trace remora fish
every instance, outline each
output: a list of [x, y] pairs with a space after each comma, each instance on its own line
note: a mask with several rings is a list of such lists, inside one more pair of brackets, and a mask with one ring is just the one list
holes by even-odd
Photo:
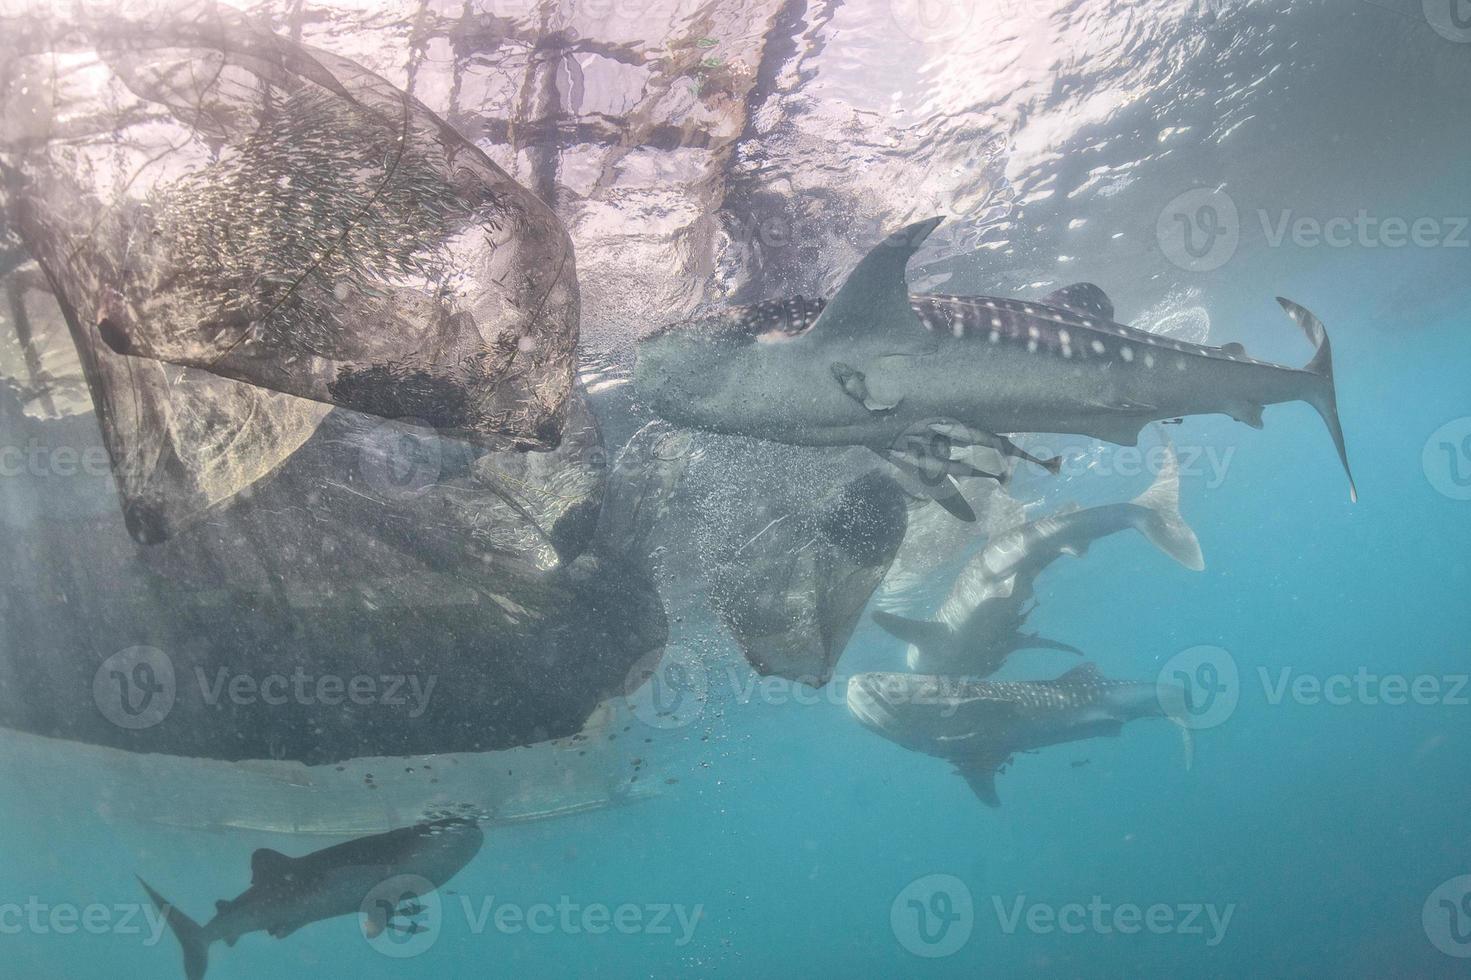
[[[771, 330], [768, 315], [722, 323], [723, 330], [667, 328], [640, 341], [635, 382], [652, 410], [676, 424], [796, 444], [869, 446], [913, 467], [946, 460], [945, 452], [915, 453], [915, 434], [951, 443], [993, 445], [1015, 455], [1021, 451], [996, 433], [1047, 432], [1078, 434], [1133, 446], [1143, 425], [1156, 420], [1219, 412], [1260, 428], [1264, 405], [1303, 400], [1318, 410], [1330, 433], [1356, 498], [1337, 412], [1330, 345], [1323, 325], [1309, 310], [1279, 297], [1278, 301], [1317, 349], [1306, 367], [1295, 369], [1250, 358], [1239, 344], [1207, 348], [1116, 324], [1111, 300], [1094, 284], [1076, 283], [1037, 301], [908, 293], [904, 274], [908, 260], [941, 219], [937, 217], [908, 226], [871, 250], [806, 330]], [[937, 499], [944, 500], [951, 477], [977, 474], [948, 470], [936, 474]]]
[[[1183, 695], [1153, 684], [1105, 680], [1094, 664], [1086, 663], [1051, 681], [1025, 682], [965, 681], [931, 675], [896, 673], [865, 673], [854, 676], [848, 684], [847, 703], [852, 714], [864, 725], [903, 747], [951, 761], [979, 798], [990, 807], [1000, 806], [994, 778], [1016, 753], [1099, 736], [1118, 735], [1126, 722], [1147, 717], [1179, 717], [1180, 711], [1162, 706], [1162, 699], [1183, 706]], [[1192, 731], [1181, 724], [1187, 770], [1193, 762]]]
[[1084, 509], [1068, 508], [992, 537], [983, 549], [964, 567], [933, 621], [911, 619], [880, 610], [872, 616], [883, 629], [911, 644], [907, 662], [911, 670], [932, 674], [964, 674], [981, 678], [997, 671], [1012, 652], [1029, 648], [1055, 649], [1082, 654], [1071, 646], [1019, 631], [1030, 611], [1035, 581], [1042, 571], [1062, 555], [1082, 556], [1095, 541], [1132, 528], [1184, 567], [1199, 571], [1205, 566], [1198, 540], [1179, 512], [1179, 470], [1174, 451], [1169, 446], [1154, 483], [1133, 501]]
[[[247, 933], [263, 930], [277, 940], [312, 922], [362, 911], [373, 890], [397, 875], [416, 876], [437, 887], [444, 885], [473, 858], [483, 844], [483, 833], [474, 821], [452, 817], [348, 841], [294, 859], [270, 849], [256, 850], [251, 859], [252, 881], [250, 887], [234, 900], [216, 902], [217, 915], [201, 927], [139, 879], [155, 906], [163, 913], [183, 948], [185, 973], [188, 980], [198, 980], [206, 974], [208, 946], [219, 940], [230, 946]], [[412, 898], [421, 897], [405, 892], [394, 895], [400, 905], [369, 907], [365, 930], [370, 939], [387, 929], [410, 932], [423, 930], [413, 922], [393, 923], [395, 916], [413, 914]]]

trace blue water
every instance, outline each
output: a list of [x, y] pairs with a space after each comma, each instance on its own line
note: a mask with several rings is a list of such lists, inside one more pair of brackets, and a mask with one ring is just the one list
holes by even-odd
[[[1257, 668], [1317, 675], [1369, 673], [1464, 677], [1471, 631], [1468, 504], [1437, 494], [1420, 466], [1423, 439], [1465, 408], [1464, 318], [1420, 324], [1393, 334], [1357, 314], [1375, 285], [1337, 257], [1322, 315], [1334, 328], [1345, 429], [1349, 432], [1362, 502], [1350, 506], [1326, 440], [1305, 408], [1273, 409], [1262, 433], [1216, 420], [1187, 424], [1176, 439], [1239, 447], [1225, 484], [1206, 493], [1187, 485], [1185, 507], [1209, 559], [1206, 573], [1190, 577], [1132, 540], [1105, 541], [1085, 560], [1051, 570], [1035, 626], [1083, 643], [1108, 676], [1148, 677], [1174, 652], [1201, 643], [1229, 650], [1242, 675], [1239, 707], [1224, 725], [1199, 733], [1196, 769], [1185, 773], [1169, 722], [1134, 723], [1116, 740], [1093, 740], [1022, 758], [999, 781], [1002, 809], [983, 809], [942, 761], [912, 755], [857, 727], [831, 697], [810, 706], [741, 703], [740, 692], [720, 692], [689, 727], [658, 739], [676, 784], [652, 802], [491, 831], [482, 855], [450, 886], [460, 895], [511, 903], [678, 904], [702, 910], [692, 936], [515, 931], [473, 932], [457, 901], [449, 904], [441, 938], [422, 957], [389, 960], [365, 945], [352, 919], [326, 921], [278, 943], [257, 933], [214, 955], [211, 977], [514, 975], [664, 976], [691, 970], [727, 975], [973, 975], [1458, 976], [1464, 966], [1428, 943], [1420, 908], [1438, 884], [1471, 870], [1470, 793], [1463, 754], [1471, 708], [1454, 705], [1270, 704]], [[137, 902], [133, 871], [170, 883], [172, 900], [199, 913], [243, 888], [246, 857], [257, 845], [302, 850], [299, 842], [243, 833], [222, 837], [108, 823], [85, 785], [73, 786], [68, 807], [37, 812], [24, 796], [4, 794], [6, 894], [51, 896], [53, 902]], [[1029, 903], [1210, 904], [1235, 909], [1217, 946], [1205, 935], [1004, 932], [995, 900], [1009, 912], [1020, 895]], [[178, 966], [171, 938], [25, 934], [4, 937], [9, 977], [170, 976]], [[891, 902], [913, 879], [952, 874], [968, 888], [975, 908], [971, 937], [953, 956], [924, 960], [906, 950], [890, 925]], [[902, 655], [894, 642], [867, 626], [853, 640], [842, 669], [895, 666]], [[1027, 669], [1051, 675], [1065, 655], [1021, 655]], [[65, 783], [64, 770], [34, 778]]]
[[[1353, 505], [1319, 419], [1302, 403], [1268, 408], [1262, 432], [1219, 417], [1190, 419], [1170, 432], [1177, 446], [1231, 455], [1221, 483], [1186, 475], [1181, 509], [1199, 536], [1208, 568], [1188, 574], [1130, 535], [1100, 542], [1083, 561], [1060, 561], [1043, 576], [1031, 628], [1082, 647], [1108, 677], [1152, 681], [1174, 654], [1204, 644], [1224, 649], [1237, 670], [1236, 708], [1221, 724], [1197, 732], [1194, 769], [1184, 770], [1178, 731], [1165, 719], [1133, 722], [1120, 735], [1021, 755], [998, 780], [1001, 808], [984, 808], [944, 761], [908, 752], [855, 724], [841, 700], [842, 677], [867, 669], [901, 670], [904, 648], [865, 619], [846, 650], [837, 679], [810, 704], [771, 703], [736, 652], [713, 665], [710, 697], [682, 728], [637, 730], [657, 794], [625, 805], [535, 822], [489, 825], [482, 853], [446, 887], [427, 949], [398, 959], [365, 942], [354, 917], [328, 919], [280, 941], [258, 933], [211, 951], [210, 977], [716, 976], [1467, 977], [1471, 953], [1471, 907], [1443, 909], [1431, 893], [1471, 869], [1471, 784], [1465, 759], [1471, 723], [1471, 504], [1436, 489], [1471, 475], [1471, 441], [1425, 455], [1426, 440], [1446, 423], [1470, 418], [1471, 249], [1266, 248], [1255, 238], [1210, 282], [1211, 343], [1240, 340], [1256, 355], [1302, 364], [1308, 349], [1270, 299], [1280, 292], [1311, 306], [1332, 334], [1340, 408], [1361, 500]], [[136, 873], [197, 918], [247, 886], [249, 854], [260, 846], [301, 854], [329, 840], [241, 831], [206, 833], [113, 818], [108, 802], [58, 761], [0, 789], [0, 977], [73, 979], [182, 976], [175, 939], [151, 934]], [[1312, 213], [1469, 214], [1464, 159], [1447, 154], [1381, 192], [1371, 178], [1321, 192]], [[1437, 703], [1391, 704], [1353, 692], [1344, 705], [1271, 697], [1285, 667], [1293, 679], [1386, 674], [1439, 684]], [[473, 920], [485, 906], [631, 908], [628, 933], [556, 924], [545, 930]], [[29, 902], [131, 915], [141, 934], [105, 925], [94, 934], [15, 910]], [[1052, 677], [1075, 664], [1066, 654], [1029, 652], [1016, 655], [1001, 678]], [[1069, 486], [1088, 501], [1130, 498], [1148, 479], [1110, 477]], [[1124, 933], [1113, 912], [1158, 906], [1173, 925]], [[676, 623], [674, 643], [712, 627]], [[1412, 165], [1415, 149], [1374, 149]], [[1244, 212], [1266, 203], [1236, 189]], [[1150, 282], [1129, 282], [1130, 296], [1149, 296]], [[1107, 905], [1102, 921], [1073, 908]], [[1059, 913], [1077, 929], [1047, 925]]]

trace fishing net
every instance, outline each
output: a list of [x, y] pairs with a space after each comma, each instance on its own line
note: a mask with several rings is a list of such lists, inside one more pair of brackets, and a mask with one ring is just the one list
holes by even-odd
[[391, 419], [405, 419], [497, 449], [551, 448], [559, 442], [572, 386], [578, 303], [570, 243], [551, 211], [424, 106], [353, 62], [294, 43], [231, 9], [197, 1], [165, 9], [91, 10], [74, 21], [36, 11], [7, 19], [0, 159], [5, 171], [6, 236], [17, 238], [40, 265], [61, 305], [79, 353], [136, 538], [159, 541], [268, 473], [302, 444], [332, 405]]

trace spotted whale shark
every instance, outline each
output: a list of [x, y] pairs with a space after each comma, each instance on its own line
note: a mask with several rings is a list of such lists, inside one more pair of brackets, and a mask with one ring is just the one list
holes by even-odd
[[[847, 690], [848, 709], [861, 724], [905, 748], [950, 761], [981, 801], [994, 808], [1000, 805], [994, 780], [1015, 754], [1094, 737], [1119, 735], [1126, 722], [1149, 717], [1180, 718], [1179, 706], [1185, 703], [1181, 693], [1153, 684], [1105, 679], [1093, 663], [1084, 663], [1053, 680], [1025, 682], [976, 681], [920, 674], [877, 672], [859, 674], [850, 679]], [[1193, 733], [1181, 723], [1187, 769], [1193, 763]]]
[[[483, 843], [483, 833], [475, 820], [446, 818], [348, 841], [296, 858], [263, 847], [251, 856], [252, 885], [235, 899], [216, 902], [216, 915], [205, 925], [196, 923], [140, 879], [140, 884], [165, 918], [183, 948], [186, 980], [200, 980], [206, 973], [208, 947], [218, 940], [232, 947], [241, 936], [262, 930], [278, 940], [315, 921], [364, 911], [364, 931], [371, 939], [389, 930], [411, 933], [424, 929], [411, 919], [417, 910], [415, 885], [426, 892], [445, 884], [477, 854]], [[404, 888], [393, 889], [392, 902], [373, 902], [376, 890], [404, 875]]]
[[1237, 343], [1210, 348], [1115, 323], [1113, 303], [1097, 285], [1079, 282], [1036, 300], [909, 293], [906, 281], [907, 262], [941, 220], [937, 217], [909, 225], [873, 247], [826, 304], [800, 300], [764, 304], [736, 316], [718, 316], [659, 330], [639, 341], [634, 378], [642, 400], [657, 414], [679, 425], [800, 445], [870, 447], [912, 473], [924, 476], [935, 497], [964, 519], [968, 517], [953, 482], [956, 477], [993, 476], [950, 454], [953, 446], [986, 445], [1056, 470], [1058, 460], [1038, 460], [1023, 453], [1003, 434], [1034, 432], [1078, 434], [1122, 445], [1136, 445], [1141, 428], [1153, 421], [1219, 412], [1259, 429], [1264, 406], [1299, 400], [1314, 406], [1325, 423], [1356, 498], [1338, 413], [1330, 343], [1322, 322], [1306, 308], [1279, 296], [1278, 302], [1316, 348], [1310, 362], [1298, 369], [1253, 358]]
[[980, 678], [996, 672], [1013, 652], [1024, 649], [1051, 649], [1078, 654], [1077, 648], [1021, 630], [1032, 608], [1035, 581], [1045, 569], [1062, 556], [1082, 557], [1096, 541], [1133, 529], [1182, 566], [1197, 571], [1205, 567], [1198, 539], [1179, 511], [1179, 465], [1172, 448], [1166, 444], [1158, 474], [1149, 487], [1132, 501], [1082, 508], [1071, 506], [992, 536], [981, 550], [965, 564], [933, 620], [912, 619], [881, 610], [873, 612], [874, 621], [891, 634], [910, 643], [908, 668], [925, 674], [960, 674]]

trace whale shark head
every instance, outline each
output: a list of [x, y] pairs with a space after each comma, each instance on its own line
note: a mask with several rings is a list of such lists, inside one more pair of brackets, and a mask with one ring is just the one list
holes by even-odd
[[812, 327], [823, 307], [823, 301], [798, 296], [742, 307], [668, 326], [638, 341], [634, 378], [642, 402], [659, 416], [677, 424], [725, 432], [752, 407], [752, 400], [760, 398], [774, 368], [769, 356], [774, 345], [790, 341]]
[[864, 726], [907, 748], [922, 751], [933, 752], [936, 741], [957, 733], [956, 708], [963, 699], [957, 689], [960, 685], [958, 679], [932, 675], [890, 672], [869, 672], [853, 676], [848, 682], [846, 701], [851, 714]]

